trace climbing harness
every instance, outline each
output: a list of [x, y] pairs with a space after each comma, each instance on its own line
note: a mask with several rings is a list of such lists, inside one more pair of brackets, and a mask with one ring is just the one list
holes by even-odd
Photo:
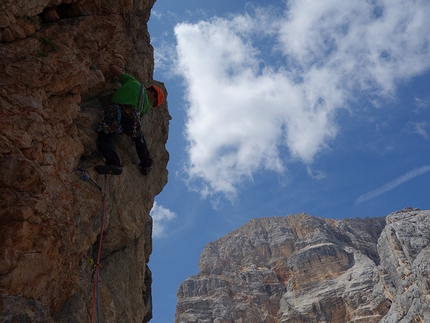
[[100, 323], [101, 318], [100, 315], [99, 292], [99, 283], [100, 269], [101, 267], [100, 262], [102, 246], [103, 236], [105, 224], [106, 212], [107, 201], [108, 183], [108, 176], [109, 175], [105, 174], [104, 182], [102, 210], [101, 223], [100, 233], [99, 238], [99, 243], [97, 257], [96, 261], [90, 258], [88, 259], [93, 265], [95, 269], [94, 278], [93, 294], [93, 298], [91, 314], [91, 323], [94, 323], [95, 317], [95, 312], [97, 308], [98, 323]]

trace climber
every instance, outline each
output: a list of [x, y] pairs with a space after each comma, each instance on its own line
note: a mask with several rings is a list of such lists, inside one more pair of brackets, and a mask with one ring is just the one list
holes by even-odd
[[117, 77], [122, 85], [114, 94], [108, 108], [104, 110], [104, 114], [98, 128], [98, 149], [106, 160], [106, 165], [99, 165], [95, 167], [96, 171], [101, 174], [114, 174], [118, 175], [122, 173], [122, 166], [114, 145], [115, 140], [122, 131], [134, 141], [137, 154], [140, 160], [139, 169], [143, 175], [147, 175], [152, 168], [152, 160], [150, 156], [146, 142], [141, 129], [141, 118], [152, 108], [158, 107], [164, 100], [164, 93], [158, 86], [150, 86], [146, 88], [131, 76], [125, 73], [117, 65], [109, 65], [110, 72]]

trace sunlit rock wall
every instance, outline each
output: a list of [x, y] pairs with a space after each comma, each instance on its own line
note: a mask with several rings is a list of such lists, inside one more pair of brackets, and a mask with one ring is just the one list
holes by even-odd
[[[153, 70], [153, 50], [146, 25], [154, 0], [87, 0], [83, 1], [63, 0], [29, 0], [15, 1], [2, 0], [0, 4], [0, 265], [0, 322], [90, 322], [94, 268], [90, 261], [96, 259], [102, 207], [102, 195], [97, 187], [81, 179], [77, 166], [83, 166], [100, 187], [104, 185], [104, 177], [95, 173], [91, 167], [104, 162], [96, 147], [96, 128], [103, 106], [108, 104], [113, 91], [120, 86], [118, 82], [108, 71], [109, 63], [118, 65], [147, 85], [155, 83], [164, 88], [163, 84], [152, 80]], [[151, 273], [147, 265], [152, 249], [151, 238], [152, 224], [149, 212], [152, 207], [154, 196], [160, 193], [167, 181], [168, 154], [165, 148], [170, 117], [165, 103], [144, 117], [143, 129], [154, 163], [154, 170], [145, 178], [139, 173], [137, 156], [132, 142], [124, 135], [118, 140], [117, 147], [125, 169], [121, 176], [109, 176], [105, 230], [100, 271], [101, 277], [99, 286], [102, 322], [147, 322], [151, 317]]]

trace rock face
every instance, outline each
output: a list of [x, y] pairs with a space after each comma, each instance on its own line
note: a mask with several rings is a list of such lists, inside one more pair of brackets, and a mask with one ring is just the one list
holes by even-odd
[[318, 218], [303, 214], [253, 220], [222, 238], [205, 246], [200, 258], [200, 273], [185, 280], [180, 286], [177, 293], [178, 300], [175, 323], [234, 323], [238, 322], [249, 323], [325, 322], [329, 323], [430, 322], [429, 293], [430, 277], [430, 212], [410, 208], [389, 215], [385, 218], [377, 218], [334, 220]]
[[[6, 1], [0, 3], [0, 201], [0, 322], [90, 322], [94, 267], [90, 262], [96, 258], [101, 228], [102, 195], [97, 187], [81, 179], [76, 167], [84, 167], [99, 186], [104, 186], [104, 177], [95, 173], [91, 167], [104, 162], [96, 147], [96, 128], [102, 109], [120, 83], [108, 72], [108, 64], [116, 64], [147, 85], [154, 83], [164, 88], [163, 84], [153, 81], [153, 51], [146, 25], [154, 0], [30, 0]], [[106, 219], [101, 258], [99, 290], [102, 322], [148, 322], [151, 317], [151, 273], [147, 265], [152, 247], [151, 240], [152, 222], [149, 214], [154, 198], [167, 182], [167, 170], [168, 154], [165, 148], [170, 117], [165, 103], [145, 116], [143, 129], [154, 163], [154, 170], [145, 178], [138, 171], [138, 160], [132, 141], [123, 134], [116, 145], [124, 166], [122, 176], [108, 176]]]

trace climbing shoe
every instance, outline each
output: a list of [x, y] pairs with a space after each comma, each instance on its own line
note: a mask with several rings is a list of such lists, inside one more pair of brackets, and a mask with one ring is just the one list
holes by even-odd
[[146, 167], [140, 167], [142, 166], [139, 167], [142, 174], [146, 176], [146, 174], [147, 176], [152, 169], [152, 166]]
[[105, 174], [120, 175], [122, 172], [122, 168], [121, 166], [105, 165], [98, 165], [93, 168], [97, 171], [98, 174]]

